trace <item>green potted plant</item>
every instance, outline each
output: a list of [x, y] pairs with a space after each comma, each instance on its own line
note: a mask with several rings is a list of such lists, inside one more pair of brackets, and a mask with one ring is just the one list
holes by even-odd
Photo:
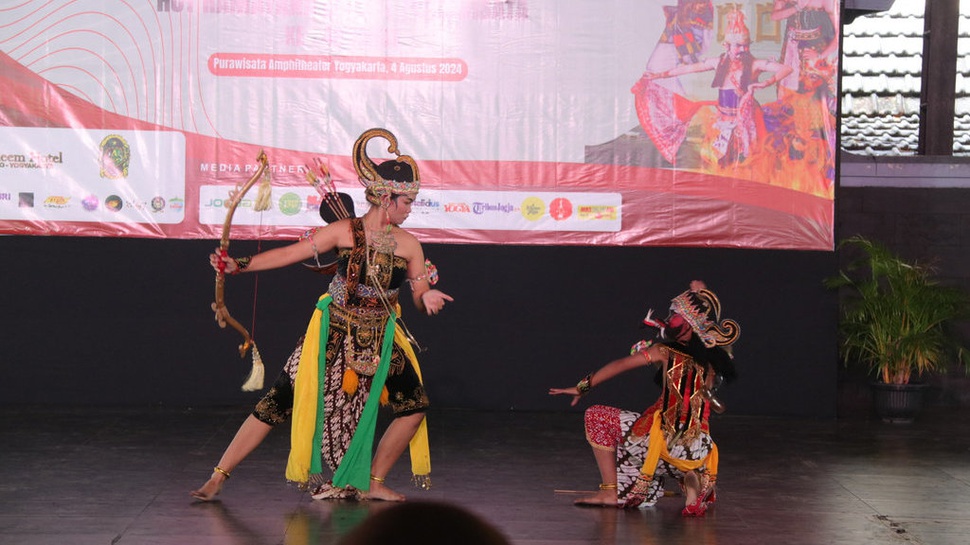
[[967, 366], [970, 361], [970, 354], [952, 330], [953, 323], [970, 316], [970, 304], [965, 293], [960, 289], [939, 284], [934, 277], [935, 270], [927, 265], [905, 261], [881, 244], [858, 235], [840, 242], [839, 249], [856, 253], [857, 257], [835, 276], [826, 280], [828, 287], [840, 289], [839, 347], [841, 357], [845, 365], [862, 364], [878, 378], [874, 386], [874, 401], [877, 414], [886, 421], [911, 421], [922, 404], [923, 385], [911, 382], [925, 373], [941, 371], [955, 361]]

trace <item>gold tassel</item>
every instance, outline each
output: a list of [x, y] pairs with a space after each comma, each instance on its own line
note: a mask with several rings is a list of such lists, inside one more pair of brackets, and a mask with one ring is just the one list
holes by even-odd
[[342, 388], [348, 395], [353, 396], [357, 391], [359, 384], [359, 380], [357, 374], [349, 367], [345, 369], [342, 382]]
[[242, 387], [242, 391], [255, 391], [263, 388], [265, 373], [265, 368], [258, 350], [255, 344], [253, 344], [252, 349], [253, 366], [249, 375]]
[[255, 200], [253, 210], [259, 212], [269, 210], [271, 206], [271, 199], [272, 195], [271, 190], [269, 169], [264, 171], [263, 178], [260, 183], [258, 189], [257, 196]]
[[432, 486], [431, 481], [430, 475], [412, 475], [411, 481], [413, 485], [424, 490], [430, 490]]
[[[263, 388], [265, 373], [265, 368], [258, 350], [254, 342], [252, 348], [253, 366], [250, 374], [242, 387], [242, 391], [255, 391]], [[271, 191], [269, 170], [267, 168], [263, 173], [254, 205], [254, 210], [260, 212], [271, 209]]]
[[389, 393], [386, 387], [385, 386], [382, 390], [379, 401], [381, 406], [387, 406], [389, 402]]

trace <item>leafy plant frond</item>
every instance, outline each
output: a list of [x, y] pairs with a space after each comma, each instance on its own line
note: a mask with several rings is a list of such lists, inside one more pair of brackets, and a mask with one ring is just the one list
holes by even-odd
[[840, 242], [840, 248], [850, 247], [860, 251], [860, 256], [835, 276], [824, 281], [828, 287], [841, 290], [840, 341], [840, 355], [846, 365], [861, 362], [877, 373], [884, 382], [906, 383], [915, 376], [944, 369], [953, 360], [970, 365], [970, 354], [952, 333], [950, 327], [953, 322], [970, 317], [970, 302], [962, 290], [941, 285], [934, 280], [934, 270], [930, 266], [904, 261], [882, 245], [860, 236], [856, 236]]

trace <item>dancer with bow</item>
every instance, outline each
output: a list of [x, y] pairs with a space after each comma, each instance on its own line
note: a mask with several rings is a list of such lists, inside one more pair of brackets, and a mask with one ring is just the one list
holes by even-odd
[[[315, 258], [331, 250], [337, 254], [337, 269], [326, 294], [319, 298], [306, 332], [275, 383], [244, 422], [204, 485], [190, 494], [201, 501], [213, 500], [236, 467], [260, 444], [274, 426], [292, 417], [291, 448], [286, 471], [286, 479], [308, 488], [315, 499], [353, 498], [402, 502], [406, 497], [383, 484], [387, 474], [408, 445], [416, 485], [430, 487], [430, 469], [425, 412], [429, 404], [415, 355], [400, 319], [399, 288], [409, 283], [415, 307], [429, 315], [437, 315], [452, 297], [430, 286], [435, 273], [427, 267], [420, 241], [399, 226], [407, 219], [420, 186], [418, 166], [410, 156], [398, 154], [396, 137], [385, 129], [370, 129], [360, 136], [353, 147], [353, 161], [370, 207], [362, 218], [342, 218], [310, 233], [296, 243], [245, 258], [233, 258], [216, 253], [210, 255], [210, 265], [231, 275], [278, 268]], [[378, 405], [388, 403], [395, 414], [371, 459]], [[376, 165], [367, 155], [366, 143], [378, 137], [389, 141], [388, 151], [397, 157]]]

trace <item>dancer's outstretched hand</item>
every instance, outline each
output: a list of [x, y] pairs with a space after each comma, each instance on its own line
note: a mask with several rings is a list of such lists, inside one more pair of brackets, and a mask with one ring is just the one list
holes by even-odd
[[581, 396], [576, 387], [571, 387], [567, 388], [550, 388], [548, 393], [551, 395], [570, 395], [574, 396], [571, 402], [571, 406], [574, 406], [578, 403]]

